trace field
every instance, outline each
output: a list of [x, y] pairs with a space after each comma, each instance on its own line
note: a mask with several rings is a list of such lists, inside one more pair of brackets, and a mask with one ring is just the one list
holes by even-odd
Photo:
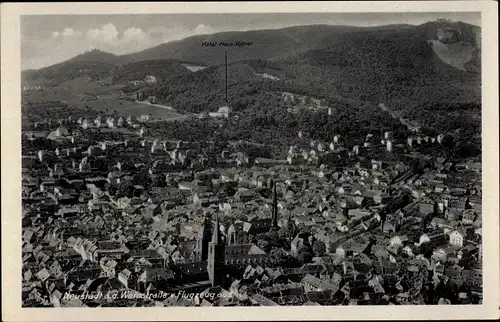
[[[143, 114], [151, 114], [154, 118], [180, 120], [187, 117], [171, 109], [125, 100], [126, 95], [122, 93], [120, 85], [107, 85], [103, 83], [95, 82], [91, 81], [90, 78], [83, 77], [65, 82], [55, 87], [47, 87], [40, 91], [27, 92], [22, 94], [22, 98], [23, 102], [36, 101], [63, 100], [69, 105], [75, 107], [89, 107], [94, 110], [100, 112], [115, 112], [121, 115], [126, 116], [131, 115], [139, 117]], [[85, 94], [89, 94], [100, 98], [99, 99], [82, 101], [81, 96]]]
[[169, 109], [151, 105], [143, 104], [141, 103], [113, 98], [107, 99], [101, 99], [93, 101], [87, 101], [83, 103], [93, 109], [99, 111], [103, 111], [116, 112], [124, 116], [133, 115], [131, 116], [139, 117], [143, 114], [151, 114], [153, 117], [171, 119], [178, 119], [186, 116], [178, 113], [174, 110]]
[[447, 64], [452, 66], [460, 70], [466, 70], [465, 66], [473, 57], [473, 47], [469, 44], [463, 43], [463, 42], [448, 44], [444, 44], [437, 40], [433, 40], [429, 42], [431, 42], [433, 50], [440, 59]]

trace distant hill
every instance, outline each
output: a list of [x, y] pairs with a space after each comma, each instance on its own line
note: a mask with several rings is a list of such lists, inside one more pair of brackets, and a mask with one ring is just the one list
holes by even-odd
[[[424, 37], [428, 40], [437, 39], [438, 30], [443, 27], [454, 28], [460, 31], [461, 39], [475, 48], [480, 45], [479, 37], [480, 31], [479, 27], [459, 22], [436, 21], [417, 26], [407, 25], [392, 25], [373, 27], [364, 27], [321, 25], [298, 26], [280, 29], [259, 30], [217, 33], [208, 35], [199, 35], [164, 44], [135, 53], [122, 55], [116, 55], [97, 50], [92, 50], [74, 57], [64, 62], [37, 70], [23, 71], [23, 82], [36, 82], [42, 80], [55, 83], [84, 75], [88, 75], [93, 78], [103, 77], [117, 66], [143, 61], [163, 60], [167, 59], [207, 66], [224, 64], [224, 51], [228, 49], [228, 62], [247, 60], [281, 60], [313, 50], [320, 50], [327, 49], [340, 44], [349, 39], [350, 35], [357, 38], [356, 34], [374, 34], [411, 30], [419, 33], [419, 38]], [[203, 47], [202, 42], [225, 42], [229, 43], [238, 41], [252, 43], [251, 47]], [[464, 57], [468, 58], [468, 52], [455, 54], [453, 51], [450, 57], [460, 57], [463, 64]], [[471, 60], [475, 63], [477, 54], [474, 54]], [[467, 66], [477, 70], [476, 65]], [[132, 69], [138, 65], [127, 65]], [[183, 69], [176, 69], [179, 73]]]
[[21, 75], [23, 83], [41, 83], [45, 85], [57, 85], [63, 82], [84, 76], [89, 76], [92, 80], [96, 80], [109, 77], [111, 72], [118, 62], [118, 56], [99, 50], [91, 50], [76, 56], [66, 61], [47, 67], [36, 70], [29, 70], [23, 71]]
[[165, 80], [178, 75], [182, 75], [192, 73], [182, 64], [185, 62], [182, 62], [170, 59], [161, 59], [157, 60], [150, 60], [133, 62], [117, 66], [112, 71], [113, 83], [124, 83], [136, 80], [142, 80], [149, 75], [161, 80]]
[[[224, 63], [224, 51], [228, 50], [228, 62], [252, 59], [277, 59], [315, 48], [321, 48], [329, 45], [322, 40], [332, 33], [343, 33], [361, 29], [361, 27], [323, 25], [312, 25], [310, 26], [302, 26], [279, 29], [224, 32], [214, 34], [194, 36], [160, 45], [140, 52], [124, 56], [123, 60], [132, 61], [168, 58], [182, 60], [188, 60], [209, 65], [216, 65]], [[251, 47], [202, 47], [202, 42], [220, 42], [233, 43], [238, 41], [252, 43]]]
[[[266, 60], [277, 60], [313, 49], [328, 48], [331, 36], [362, 30], [394, 29], [408, 27], [404, 25], [394, 25], [368, 28], [362, 27], [322, 25], [308, 25], [277, 29], [230, 32], [223, 32], [214, 34], [194, 36], [160, 45], [140, 52], [122, 55], [115, 55], [98, 50], [93, 50], [76, 56], [64, 62], [37, 70], [23, 71], [23, 82], [35, 82], [41, 79], [55, 84], [72, 78], [72, 73], [76, 78], [85, 73], [93, 78], [102, 76], [113, 69], [112, 66], [124, 65], [129, 63], [143, 61], [162, 60], [166, 59], [191, 62], [196, 65], [218, 65], [224, 63], [224, 51], [229, 50], [228, 62], [257, 59]], [[243, 42], [252, 43], [251, 47], [233, 47], [229, 48], [219, 47], [202, 47], [202, 42]]]
[[66, 61], [66, 63], [72, 63], [93, 62], [97, 62], [105, 64], [117, 64], [119, 56], [106, 52], [97, 49], [93, 49], [87, 51], [72, 58]]
[[[376, 104], [383, 102], [399, 113], [401, 117], [419, 121], [424, 125], [442, 130], [463, 127], [476, 128], [478, 124], [475, 118], [481, 112], [481, 93], [480, 56], [476, 56], [461, 69], [454, 65], [463, 57], [453, 57], [456, 61], [444, 61], [442, 56], [438, 55], [429, 41], [428, 29], [415, 27], [393, 30], [363, 31], [346, 34], [339, 37], [332, 37], [332, 47], [326, 49], [312, 50], [284, 60], [280, 64], [296, 76], [295, 81], [298, 85], [316, 88], [325, 96], [332, 95]], [[451, 48], [457, 44], [445, 44]], [[462, 126], [455, 122], [463, 122]]]
[[449, 66], [440, 60], [434, 52], [428, 40], [427, 35], [417, 28], [405, 28], [397, 30], [360, 31], [333, 37], [329, 48], [312, 50], [286, 59], [281, 62], [297, 74], [304, 75], [304, 81], [315, 83], [319, 86], [331, 85], [336, 92], [359, 97], [364, 100], [369, 99], [377, 100], [382, 99], [401, 88], [414, 88], [425, 87], [429, 84], [438, 84], [442, 86], [454, 84], [459, 87], [466, 84], [477, 84], [481, 79], [477, 73], [460, 71]]
[[[368, 104], [377, 105], [382, 102], [404, 117], [420, 121], [425, 125], [443, 129], [452, 112], [456, 122], [448, 127], [453, 128], [469, 121], [480, 112], [481, 94], [480, 27], [459, 22], [437, 21], [416, 26], [408, 25], [392, 25], [376, 27], [357, 27], [320, 25], [293, 27], [275, 30], [260, 30], [241, 32], [229, 32], [196, 36], [154, 47], [137, 53], [119, 56], [97, 51], [87, 52], [62, 63], [38, 70], [23, 72], [23, 81], [63, 82], [86, 74], [91, 80], [112, 78], [116, 84], [142, 79], [147, 75], [156, 76], [161, 82], [146, 89], [150, 94], [182, 111], [199, 112], [217, 109], [224, 101], [224, 47], [209, 48], [200, 46], [202, 42], [237, 41], [252, 42], [251, 48], [228, 48], [229, 71], [228, 98], [235, 110], [243, 110], [249, 107], [255, 108], [259, 104], [281, 106], [280, 91], [286, 91], [326, 100], [332, 103]], [[183, 63], [208, 67], [192, 72]], [[472, 122], [471, 128], [477, 126], [476, 121]]]
[[[376, 105], [382, 102], [403, 117], [418, 121], [423, 125], [442, 130], [449, 130], [462, 127], [477, 128], [476, 116], [480, 113], [481, 99], [481, 74], [469, 65], [480, 67], [480, 59], [470, 60], [463, 69], [457, 68], [437, 54], [430, 42], [430, 28], [403, 25], [380, 28], [359, 28], [342, 33], [334, 33], [322, 36], [320, 42], [329, 47], [311, 49], [278, 59], [250, 59], [229, 63], [229, 103], [236, 110], [243, 110], [260, 102], [282, 107], [279, 92], [285, 91], [326, 100], [335, 106], [347, 102], [351, 105], [369, 104]], [[150, 91], [158, 98], [180, 109], [192, 112], [213, 111], [224, 102], [224, 69], [219, 66], [213, 66], [197, 72], [178, 76]], [[445, 44], [452, 48], [456, 43]]]
[[425, 33], [429, 39], [438, 39], [439, 29], [453, 29], [458, 31], [458, 40], [464, 42], [469, 43], [476, 48], [481, 48], [481, 28], [477, 26], [465, 23], [459, 21], [437, 20], [438, 21], [433, 21], [422, 24], [416, 27], [419, 30]]

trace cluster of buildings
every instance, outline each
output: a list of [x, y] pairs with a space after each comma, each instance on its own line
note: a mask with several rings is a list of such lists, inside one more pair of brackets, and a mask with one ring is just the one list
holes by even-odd
[[158, 79], [154, 76], [150, 75], [146, 75], [143, 80], [133, 80], [128, 83], [134, 86], [147, 85], [153, 85], [157, 83], [158, 81]]
[[39, 91], [43, 90], [41, 85], [36, 85], [30, 84], [28, 85], [22, 85], [22, 92]]
[[[481, 163], [474, 160], [452, 160], [426, 155], [426, 147], [440, 144], [441, 138], [410, 138], [398, 141], [389, 131], [381, 137], [371, 135], [354, 146], [346, 146], [339, 134], [332, 143], [313, 141], [300, 132], [301, 143], [291, 147], [285, 160], [247, 156], [246, 142], [184, 142], [149, 136], [145, 120], [99, 117], [92, 121], [83, 117], [52, 128], [47, 138], [56, 149], [23, 149], [22, 167], [22, 300], [25, 307], [54, 306], [60, 307], [149, 306], [213, 306], [431, 304], [447, 302], [458, 304], [482, 303]], [[106, 129], [129, 128], [118, 139], [108, 136]], [[99, 136], [84, 136], [90, 129], [101, 132]]]

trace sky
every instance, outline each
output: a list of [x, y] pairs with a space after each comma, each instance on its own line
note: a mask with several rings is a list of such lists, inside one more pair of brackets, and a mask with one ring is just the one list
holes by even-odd
[[89, 49], [95, 48], [116, 54], [136, 52], [164, 43], [185, 38], [190, 36], [228, 31], [240, 31], [260, 29], [273, 29], [299, 25], [323, 24], [361, 26], [370, 26], [394, 24], [411, 24], [416, 25], [441, 18], [464, 22], [480, 26], [480, 13], [459, 12], [455, 13], [416, 13], [304, 13], [254, 14], [153, 14], [119, 15], [26, 15], [21, 17], [21, 69], [37, 69], [64, 61], [84, 52]]

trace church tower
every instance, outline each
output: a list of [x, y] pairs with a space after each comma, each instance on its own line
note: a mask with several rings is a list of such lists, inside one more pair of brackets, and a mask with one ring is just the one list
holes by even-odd
[[206, 261], [208, 257], [208, 252], [209, 244], [211, 236], [211, 221], [209, 217], [205, 217], [204, 222], [202, 229], [198, 232], [198, 234], [196, 242], [196, 260], [197, 262]]
[[276, 183], [273, 179], [271, 182], [272, 190], [272, 217], [271, 230], [279, 230], [278, 221], [278, 208], [277, 204], [276, 187]]
[[221, 238], [219, 228], [219, 223], [218, 214], [216, 214], [215, 226], [213, 231], [212, 240], [209, 244], [208, 260], [207, 265], [208, 272], [210, 281], [213, 287], [218, 286], [224, 287], [225, 273], [225, 246]]

